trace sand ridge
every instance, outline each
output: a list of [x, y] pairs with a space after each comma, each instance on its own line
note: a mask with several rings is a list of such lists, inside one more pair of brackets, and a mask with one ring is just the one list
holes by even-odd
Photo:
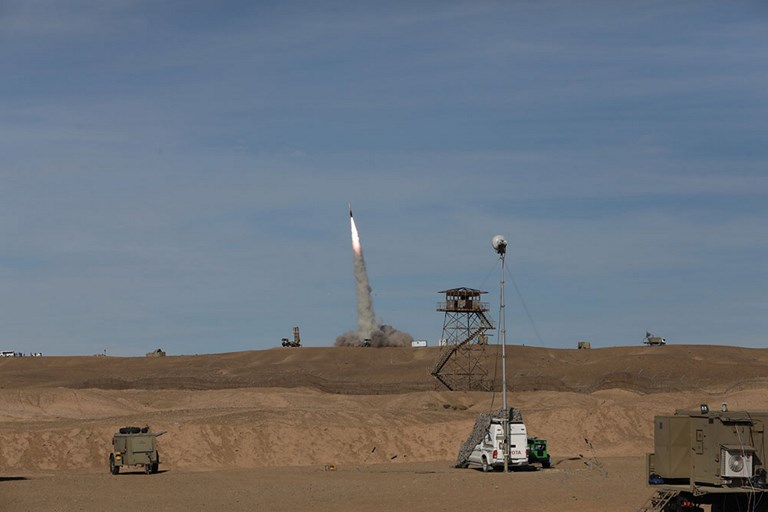
[[[0, 389], [39, 387], [62, 387], [84, 389], [184, 389], [197, 390], [266, 387], [286, 388], [307, 387], [331, 393], [354, 394], [395, 394], [436, 389], [436, 383], [429, 373], [438, 357], [438, 349], [384, 348], [371, 349], [344, 347], [322, 348], [309, 347], [297, 349], [277, 349], [220, 354], [176, 356], [156, 358], [76, 357], [0, 358]], [[768, 350], [735, 347], [683, 345], [620, 347], [585, 350], [557, 349], [513, 345], [508, 347], [509, 383], [511, 389], [522, 391], [569, 391], [587, 393], [603, 389], [619, 388], [644, 393], [698, 390], [724, 391], [765, 387], [768, 382]], [[490, 369], [498, 348], [491, 345], [486, 352]]]

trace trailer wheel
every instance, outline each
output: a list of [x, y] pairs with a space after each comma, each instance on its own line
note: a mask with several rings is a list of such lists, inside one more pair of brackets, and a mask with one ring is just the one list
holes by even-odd
[[147, 474], [148, 475], [152, 473], [152, 464], [147, 464], [144, 466], [145, 474]]
[[489, 464], [486, 456], [482, 456], [482, 468], [484, 472], [489, 472], [493, 471], [493, 467]]
[[159, 455], [159, 453], [157, 453], [155, 462], [152, 463], [152, 473], [154, 474], [158, 472], [160, 460]]
[[110, 473], [113, 475], [117, 475], [119, 472], [119, 468], [120, 467], [115, 464], [114, 454], [110, 454], [109, 461], [109, 465]]
[[551, 457], [548, 456], [543, 462], [542, 460], [542, 468], [550, 468], [551, 466]]

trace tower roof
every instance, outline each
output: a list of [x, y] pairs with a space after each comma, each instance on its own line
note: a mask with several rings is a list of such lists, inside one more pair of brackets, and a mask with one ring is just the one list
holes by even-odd
[[448, 295], [474, 296], [479, 296], [488, 292], [466, 287], [461, 287], [440, 291], [437, 293], [444, 293]]

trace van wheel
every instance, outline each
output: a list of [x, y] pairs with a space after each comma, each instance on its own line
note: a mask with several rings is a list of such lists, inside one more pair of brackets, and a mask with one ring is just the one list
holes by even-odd
[[491, 472], [494, 468], [490, 465], [488, 463], [487, 457], [483, 456], [482, 459], [482, 468], [484, 472]]

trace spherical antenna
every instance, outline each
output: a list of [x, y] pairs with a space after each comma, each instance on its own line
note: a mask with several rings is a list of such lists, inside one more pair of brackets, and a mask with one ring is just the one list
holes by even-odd
[[504, 254], [506, 250], [507, 242], [502, 235], [497, 235], [492, 238], [492, 246], [496, 252], [500, 254]]

